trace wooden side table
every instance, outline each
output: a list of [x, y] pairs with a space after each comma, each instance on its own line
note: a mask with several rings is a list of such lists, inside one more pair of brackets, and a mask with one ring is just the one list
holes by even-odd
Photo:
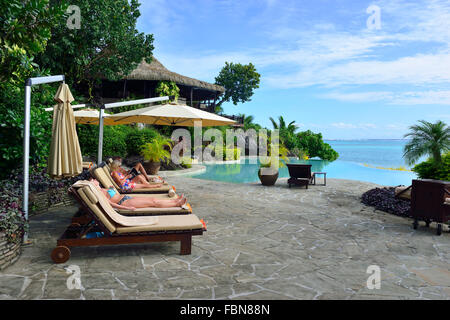
[[314, 172], [313, 181], [314, 181], [314, 185], [316, 185], [316, 175], [323, 175], [324, 182], [323, 185], [326, 186], [326, 172]]

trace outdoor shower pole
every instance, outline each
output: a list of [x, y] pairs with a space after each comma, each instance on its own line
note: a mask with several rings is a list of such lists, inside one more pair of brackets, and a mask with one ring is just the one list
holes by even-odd
[[102, 161], [102, 157], [103, 141], [103, 135], [104, 117], [104, 113], [105, 105], [103, 105], [100, 107], [99, 114], [99, 131], [98, 150], [97, 163], [99, 166]]
[[[28, 210], [29, 178], [29, 155], [30, 133], [30, 116], [31, 94], [31, 80], [29, 84], [28, 81], [25, 87], [25, 99], [24, 122], [24, 137], [23, 146], [24, 150], [23, 157], [23, 211], [26, 221], [28, 221]], [[24, 243], [28, 242], [28, 233], [25, 233], [23, 239]]]
[[[50, 76], [42, 77], [28, 78], [25, 83], [24, 116], [24, 122], [23, 161], [23, 206], [22, 210], [25, 218], [28, 223], [29, 181], [29, 163], [30, 141], [30, 125], [31, 103], [31, 87], [34, 85], [56, 82], [65, 82], [65, 75], [58, 75], [56, 76]], [[28, 234], [29, 233], [25, 232], [23, 238], [23, 242], [26, 243], [28, 242]]]

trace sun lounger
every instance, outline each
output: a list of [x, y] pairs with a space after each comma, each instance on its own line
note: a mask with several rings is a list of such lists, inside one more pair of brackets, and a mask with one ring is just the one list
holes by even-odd
[[[136, 210], [129, 210], [112, 208], [117, 212], [123, 215], [128, 216], [135, 216], [158, 215], [169, 215], [192, 214], [192, 208], [189, 203], [186, 203], [183, 207], [159, 208], [152, 207], [146, 208], [136, 208]], [[85, 224], [90, 221], [89, 215], [88, 215], [86, 210], [84, 210], [83, 205], [83, 200], [76, 191], [77, 182], [73, 187], [69, 188], [69, 194], [81, 205], [79, 210], [72, 219], [72, 223]], [[143, 195], [129, 195], [130, 197], [143, 196], [147, 196], [159, 199], [174, 199], [178, 198], [178, 194], [173, 197], [169, 197], [168, 194], [145, 194]], [[77, 183], [86, 183], [89, 181], [81, 181]]]
[[429, 226], [430, 222], [437, 222], [437, 235], [442, 234], [442, 223], [447, 223], [450, 219], [450, 181], [445, 181], [426, 179], [420, 180], [416, 179], [412, 180], [411, 197], [411, 209], [410, 213], [414, 220], [413, 227], [417, 230], [419, 220], [425, 221], [427, 226]]
[[[195, 214], [173, 215], [145, 216], [132, 217], [122, 215], [114, 211], [104, 195], [91, 183], [85, 182], [76, 186], [72, 186], [71, 191], [77, 194], [77, 198], [91, 218], [90, 222], [86, 224], [72, 223], [57, 241], [57, 247], [52, 251], [51, 256], [52, 260], [56, 263], [65, 263], [70, 257], [70, 248], [84, 246], [95, 246], [138, 243], [175, 241], [180, 241], [180, 255], [186, 255], [191, 253], [192, 236], [197, 235], [201, 235], [207, 229]], [[88, 237], [89, 233], [99, 235], [98, 237]]]
[[169, 190], [174, 190], [174, 187], [170, 185], [163, 185], [157, 188], [145, 188], [141, 189], [123, 190], [121, 189], [114, 180], [109, 173], [108, 169], [104, 166], [95, 169], [91, 171], [91, 174], [95, 179], [99, 181], [104, 188], [108, 188], [112, 185], [116, 190], [116, 191], [122, 194], [129, 194], [162, 193], [167, 193], [171, 191]]
[[311, 172], [311, 169], [312, 165], [308, 164], [286, 164], [288, 168], [290, 176], [290, 177], [287, 182], [289, 186], [293, 185], [306, 186], [306, 190], [307, 189], [309, 184], [313, 184], [314, 180], [314, 173]]

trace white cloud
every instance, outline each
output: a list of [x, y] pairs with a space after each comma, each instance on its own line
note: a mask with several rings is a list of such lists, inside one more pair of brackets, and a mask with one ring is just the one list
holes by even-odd
[[431, 91], [418, 91], [396, 92], [381, 91], [359, 92], [352, 92], [348, 93], [344, 92], [333, 92], [322, 95], [322, 98], [332, 99], [345, 102], [374, 102], [379, 101], [394, 105], [450, 105], [450, 90], [445, 90], [435, 91], [429, 90]]

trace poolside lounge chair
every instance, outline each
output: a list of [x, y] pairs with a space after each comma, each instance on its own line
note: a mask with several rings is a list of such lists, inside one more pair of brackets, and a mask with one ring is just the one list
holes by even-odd
[[[147, 208], [137, 208], [134, 211], [130, 210], [112, 208], [117, 212], [122, 215], [129, 216], [138, 216], [161, 215], [169, 215], [192, 214], [192, 208], [188, 202], [182, 207], [160, 208], [151, 207]], [[76, 186], [69, 188], [68, 193], [79, 203], [80, 207], [77, 213], [73, 216], [72, 221], [73, 224], [85, 224], [93, 220], [85, 209], [83, 205], [83, 201], [80, 197], [76, 191]], [[161, 199], [175, 199], [179, 196], [177, 194], [173, 197], [169, 197], [168, 194], [144, 194], [136, 195], [134, 194], [129, 197], [136, 197], [134, 196], [144, 197], [146, 196]]]
[[150, 194], [159, 193], [167, 193], [175, 187], [167, 184], [157, 188], [145, 188], [141, 189], [123, 190], [121, 189], [111, 176], [107, 168], [104, 165], [103, 167], [99, 167], [91, 171], [91, 175], [101, 183], [104, 188], [108, 188], [112, 185], [116, 190], [116, 191], [122, 194], [139, 194], [152, 193]]
[[450, 181], [445, 181], [426, 179], [421, 180], [412, 180], [411, 197], [411, 209], [410, 214], [414, 219], [413, 228], [417, 229], [419, 220], [425, 221], [427, 226], [429, 226], [430, 222], [434, 222], [438, 223], [437, 228], [437, 235], [442, 234], [442, 223], [447, 223], [450, 219]]
[[306, 187], [307, 190], [309, 184], [313, 184], [314, 178], [314, 173], [311, 172], [311, 169], [312, 165], [308, 164], [286, 164], [288, 168], [290, 176], [290, 177], [287, 182], [290, 189], [291, 185], [307, 186]]
[[[84, 211], [89, 214], [91, 219], [87, 219], [87, 223], [83, 224], [79, 223], [72, 223], [57, 241], [57, 247], [52, 251], [51, 256], [52, 260], [56, 263], [65, 263], [70, 257], [70, 248], [84, 246], [97, 246], [121, 244], [176, 241], [180, 241], [180, 255], [186, 255], [191, 253], [192, 236], [197, 235], [202, 235], [206, 228], [204, 224], [195, 214], [173, 215], [143, 216], [134, 217], [124, 216], [114, 211], [104, 195], [92, 184], [88, 182], [72, 186], [71, 192], [76, 193], [81, 205], [84, 207]], [[99, 237], [87, 237], [87, 234], [99, 234]]]

